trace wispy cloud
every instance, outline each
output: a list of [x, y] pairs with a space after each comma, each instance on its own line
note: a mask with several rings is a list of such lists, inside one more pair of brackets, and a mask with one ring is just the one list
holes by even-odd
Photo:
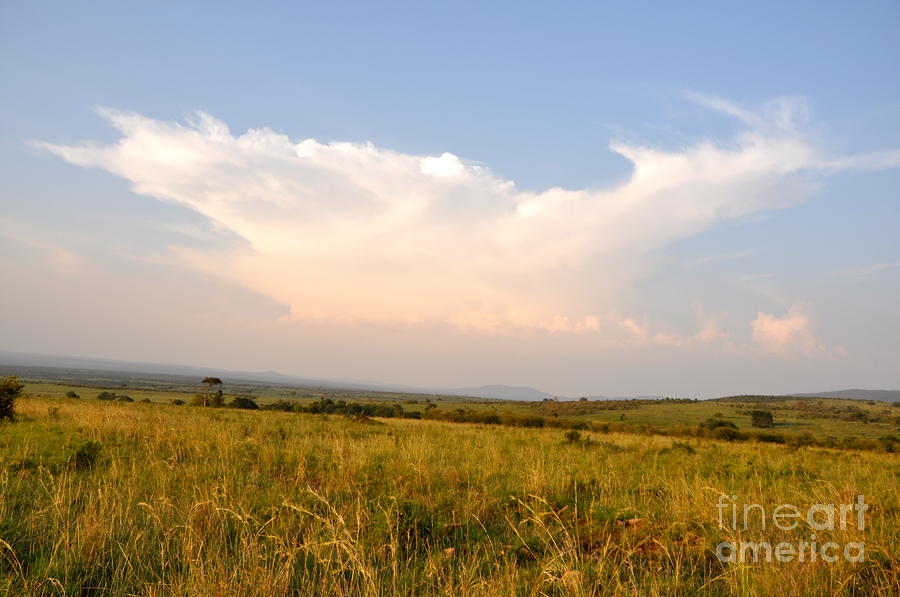
[[[230, 252], [177, 248], [172, 255], [179, 263], [219, 276], [288, 304], [295, 318], [404, 322], [437, 322], [492, 331], [521, 328], [606, 333], [611, 329], [646, 338], [656, 337], [652, 332], [629, 330], [619, 298], [650, 270], [653, 254], [729, 219], [791, 205], [805, 199], [816, 187], [816, 173], [840, 167], [861, 167], [881, 162], [878, 156], [849, 158], [839, 167], [800, 132], [807, 112], [802, 102], [779, 99], [757, 113], [722, 100], [695, 95], [694, 100], [738, 118], [747, 127], [732, 140], [707, 140], [676, 150], [614, 142], [610, 149], [631, 161], [634, 170], [626, 183], [607, 189], [552, 189], [536, 192], [518, 188], [515, 183], [449, 153], [421, 156], [396, 152], [367, 143], [297, 141], [265, 128], [233, 134], [225, 123], [201, 112], [188, 123], [158, 121], [130, 112], [100, 111], [122, 134], [116, 143], [73, 146], [36, 143], [76, 165], [102, 168], [130, 181], [137, 193], [188, 206], [247, 240], [246, 246]], [[747, 252], [697, 259], [691, 267], [718, 260], [743, 258]]]
[[801, 97], [778, 97], [767, 102], [759, 109], [755, 110], [723, 98], [695, 92], [685, 92], [681, 94], [687, 99], [699, 105], [735, 118], [753, 130], [758, 131], [772, 131], [795, 132], [806, 124], [810, 118], [811, 111], [808, 101]]
[[685, 267], [691, 268], [712, 263], [737, 260], [743, 259], [752, 256], [754, 251], [751, 249], [741, 251], [705, 256], [691, 260], [684, 263]]
[[867, 276], [893, 269], [900, 268], [900, 261], [892, 262], [879, 263], [853, 268], [842, 270], [834, 273], [839, 275], [860, 276]]
[[713, 96], [696, 92], [688, 91], [682, 93], [683, 97], [697, 104], [712, 110], [731, 116], [752, 127], [758, 128], [766, 124], [760, 115], [742, 107], [736, 103], [717, 96]]

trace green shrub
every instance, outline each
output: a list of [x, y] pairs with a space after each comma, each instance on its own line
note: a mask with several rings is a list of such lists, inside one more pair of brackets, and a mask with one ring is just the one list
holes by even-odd
[[759, 410], [755, 410], [750, 412], [752, 426], [759, 428], [770, 428], [774, 427], [774, 417], [771, 411]]
[[228, 405], [228, 407], [233, 408], [251, 410], [258, 410], [259, 408], [258, 404], [253, 399], [248, 397], [238, 396], [233, 399]]
[[185, 404], [185, 401], [181, 399], [173, 399], [171, 402], [172, 405], [181, 406]]
[[19, 382], [17, 376], [9, 376], [0, 379], [0, 420], [5, 419], [14, 420], [15, 416], [15, 407], [16, 401], [20, 398], [25, 385]]
[[740, 439], [743, 439], [743, 435], [735, 428], [727, 426], [721, 426], [713, 429], [713, 437], [720, 440], [733, 441]]
[[565, 441], [568, 443], [576, 443], [581, 441], [581, 433], [576, 430], [570, 430], [565, 433]]
[[98, 461], [102, 446], [98, 441], [86, 440], [75, 448], [71, 455], [69, 456], [68, 463], [70, 467], [76, 470], [88, 470], [93, 468]]
[[79, 399], [80, 397], [78, 394], [73, 391], [69, 391], [66, 393], [66, 397], [72, 399]]
[[710, 418], [699, 424], [701, 428], [711, 431], [721, 428], [737, 429], [735, 422], [714, 418]]
[[893, 453], [900, 452], [900, 436], [883, 436], [877, 439], [883, 444], [883, 449], [887, 452]]

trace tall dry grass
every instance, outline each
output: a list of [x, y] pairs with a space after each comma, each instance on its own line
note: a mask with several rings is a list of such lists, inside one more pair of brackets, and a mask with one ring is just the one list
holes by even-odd
[[[20, 402], [21, 419], [0, 429], [0, 590], [23, 595], [586, 595], [897, 595], [899, 584], [900, 507], [897, 488], [900, 461], [897, 455], [694, 440], [680, 443], [663, 437], [587, 434], [589, 441], [566, 441], [562, 431], [480, 427], [427, 421], [392, 420], [376, 423], [275, 412], [243, 412], [168, 406], [31, 398]], [[820, 541], [866, 541], [866, 562], [725, 564], [714, 557], [718, 542], [744, 538], [799, 541], [809, 533], [719, 529], [716, 504], [722, 493], [771, 509], [778, 504], [844, 503], [863, 493], [870, 505], [866, 529], [820, 533]]]

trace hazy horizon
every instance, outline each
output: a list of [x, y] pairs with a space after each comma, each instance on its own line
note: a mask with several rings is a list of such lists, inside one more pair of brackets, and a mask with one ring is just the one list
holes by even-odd
[[[499, 383], [490, 383], [469, 387], [440, 387], [414, 386], [391, 380], [325, 378], [303, 373], [289, 373], [273, 370], [260, 370], [248, 371], [199, 366], [188, 363], [147, 362], [68, 355], [12, 352], [0, 350], [0, 367], [12, 372], [18, 367], [23, 369], [20, 373], [31, 375], [35, 368], [50, 371], [50, 380], [59, 375], [55, 371], [82, 371], [89, 376], [94, 373], [149, 375], [148, 379], [168, 376], [172, 378], [196, 378], [202, 375], [216, 375], [224, 381], [224, 388], [254, 382], [292, 387], [313, 387], [320, 382], [324, 387], [369, 390], [377, 392], [400, 392], [461, 395], [509, 400], [539, 400], [548, 397], [564, 400], [577, 400], [585, 397], [602, 400], [653, 398], [697, 399], [704, 400], [743, 395], [739, 393], [708, 396], [630, 394], [626, 395], [611, 395], [592, 392], [576, 395], [548, 392], [541, 388]], [[883, 399], [870, 393], [900, 394], [900, 390], [887, 388], [821, 388], [812, 391], [808, 388], [797, 388], [792, 392], [780, 394], [786, 396], [799, 396], [834, 395], [846, 392], [845, 398], [861, 400]]]
[[0, 7], [0, 73], [8, 90], [0, 102], [7, 117], [0, 132], [0, 271], [9, 289], [0, 295], [0, 350], [161, 363], [439, 388], [508, 384], [564, 395], [661, 395], [702, 397], [858, 388], [900, 389], [900, 81], [896, 65], [900, 8], [896, 3], [743, 6], [738, 28], [729, 6], [657, 7], [652, 17], [635, 8], [582, 6], [552, 12], [515, 4], [471, 11], [446, 7], [297, 6], [282, 12], [218, 7], [129, 7], [100, 3], [90, 11], [53, 3]]

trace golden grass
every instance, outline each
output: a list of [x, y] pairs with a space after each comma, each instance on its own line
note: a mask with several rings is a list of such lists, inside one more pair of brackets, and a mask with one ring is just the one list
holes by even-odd
[[[589, 443], [564, 442], [562, 431], [488, 427], [410, 420], [385, 420], [373, 425], [336, 417], [29, 397], [20, 402], [20, 421], [0, 424], [0, 591], [29, 595], [578, 595], [896, 595], [900, 586], [900, 505], [897, 491], [900, 457], [892, 454], [685, 440], [693, 452], [668, 438], [592, 433]], [[870, 507], [865, 531], [841, 530], [819, 533], [819, 541], [866, 541], [866, 562], [725, 564], [715, 558], [715, 545], [731, 539], [806, 540], [809, 533], [718, 529], [716, 504], [721, 493], [771, 508], [778, 504], [846, 503], [862, 493]], [[73, 455], [88, 441], [101, 445], [95, 464], [75, 466]]]

